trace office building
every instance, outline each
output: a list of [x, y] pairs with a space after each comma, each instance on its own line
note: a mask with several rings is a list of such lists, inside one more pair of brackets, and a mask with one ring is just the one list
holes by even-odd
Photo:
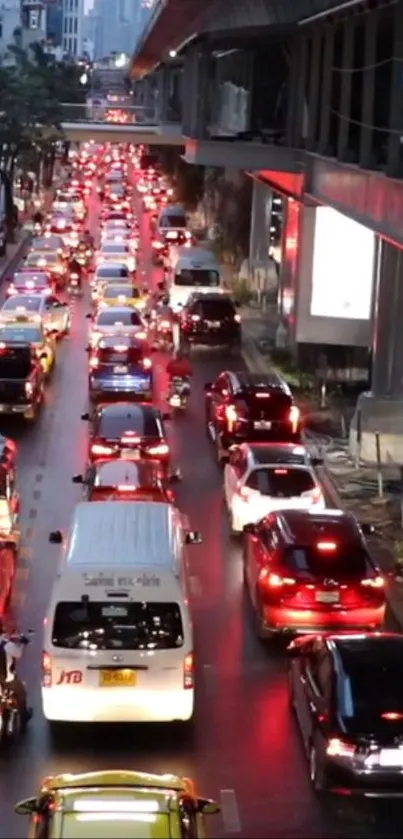
[[83, 52], [83, 34], [84, 12], [84, 0], [63, 0], [63, 49], [64, 53], [72, 57], [80, 57]]
[[58, 47], [62, 45], [63, 33], [63, 0], [52, 0], [52, 2], [48, 2], [46, 10], [46, 37], [49, 44], [55, 47]]

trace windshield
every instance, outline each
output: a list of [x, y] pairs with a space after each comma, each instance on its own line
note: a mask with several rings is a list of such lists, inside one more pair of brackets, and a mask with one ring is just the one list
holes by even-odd
[[42, 297], [36, 297], [30, 298], [24, 296], [23, 298], [19, 297], [9, 298], [4, 304], [2, 308], [3, 311], [14, 311], [20, 309], [23, 315], [25, 311], [32, 312], [37, 312], [41, 308], [42, 302]]
[[246, 483], [246, 487], [257, 491], [263, 495], [279, 498], [288, 498], [297, 497], [313, 490], [316, 486], [312, 476], [309, 471], [301, 469], [294, 469], [278, 467], [274, 468], [266, 468], [262, 467], [254, 470], [249, 476]]
[[105, 602], [61, 602], [56, 606], [52, 634], [52, 646], [73, 649], [106, 650], [159, 650], [176, 649], [183, 646], [184, 641], [182, 619], [179, 605], [175, 603], [121, 602], [109, 601]]
[[[353, 643], [349, 644], [347, 639], [343, 640], [342, 651], [343, 675], [341, 679], [341, 713], [344, 718], [355, 718], [359, 721], [367, 718], [378, 719], [381, 724], [381, 715], [390, 712], [399, 714], [403, 712], [402, 645], [386, 639], [379, 639], [379, 643], [367, 643], [364, 638], [361, 644]], [[386, 720], [386, 725], [390, 728], [391, 722]]]
[[96, 279], [103, 279], [120, 278], [124, 278], [130, 276], [127, 267], [122, 267], [120, 268], [113, 266], [108, 267], [106, 266], [97, 270], [96, 275]]
[[219, 271], [202, 269], [187, 269], [181, 271], [175, 275], [174, 285], [179, 286], [200, 286], [217, 287], [219, 284]]
[[130, 252], [128, 246], [124, 243], [118, 243], [116, 244], [104, 244], [102, 247], [101, 253], [110, 254], [125, 254]]
[[[358, 578], [365, 577], [371, 568], [367, 553], [362, 547], [354, 545], [337, 545], [337, 540], [326, 538], [326, 534], [321, 538], [325, 545], [336, 545], [336, 549], [321, 549], [317, 547], [297, 547], [287, 550], [285, 554], [285, 564], [289, 571], [296, 575], [307, 579], [322, 578]], [[318, 546], [322, 540], [318, 538]]]
[[23, 327], [16, 327], [12, 326], [3, 328], [0, 329], [0, 343], [41, 343], [43, 340], [42, 330], [34, 325], [28, 325]]
[[162, 430], [159, 422], [154, 414], [141, 411], [134, 412], [133, 410], [129, 412], [124, 410], [118, 412], [115, 408], [112, 415], [108, 410], [103, 411], [100, 417], [97, 432], [99, 437], [114, 440], [120, 440], [127, 432], [137, 434], [140, 438], [147, 437], [158, 438], [162, 437]]
[[164, 229], [175, 228], [187, 228], [187, 220], [185, 214], [169, 214], [165, 213], [161, 219], [159, 224], [160, 228]]
[[115, 325], [132, 326], [142, 326], [142, 322], [140, 316], [135, 310], [119, 311], [117, 312], [112, 309], [101, 311], [97, 319], [97, 324], [100, 326], [111, 326]]
[[124, 285], [107, 284], [103, 289], [103, 293], [106, 298], [116, 298], [120, 296], [124, 297], [127, 299], [135, 299], [139, 297], [139, 289], [128, 284]]

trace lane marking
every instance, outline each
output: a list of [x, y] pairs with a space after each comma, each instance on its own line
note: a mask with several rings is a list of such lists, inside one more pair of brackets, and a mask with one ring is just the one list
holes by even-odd
[[238, 805], [236, 795], [234, 789], [225, 789], [220, 790], [220, 794], [222, 817], [224, 828], [227, 833], [241, 833], [241, 825]]
[[38, 501], [41, 497], [42, 491], [39, 489], [33, 491], [33, 500]]
[[189, 580], [190, 588], [191, 595], [196, 598], [202, 597], [202, 587], [201, 582], [199, 578], [195, 576], [190, 576]]
[[44, 476], [42, 472], [40, 473], [38, 473], [35, 477], [35, 482], [39, 483], [42, 482]]

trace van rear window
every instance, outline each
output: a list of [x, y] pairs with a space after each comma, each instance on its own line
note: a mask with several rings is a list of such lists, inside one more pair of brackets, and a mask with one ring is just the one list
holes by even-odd
[[214, 288], [219, 286], [219, 280], [220, 280], [218, 271], [202, 269], [184, 269], [175, 275], [174, 284], [176, 286], [205, 286]]
[[170, 602], [134, 602], [115, 601], [111, 599], [104, 602], [59, 602], [56, 607], [52, 632], [52, 645], [59, 648], [99, 650], [151, 650], [176, 649], [182, 647], [184, 643], [182, 618], [179, 604]]

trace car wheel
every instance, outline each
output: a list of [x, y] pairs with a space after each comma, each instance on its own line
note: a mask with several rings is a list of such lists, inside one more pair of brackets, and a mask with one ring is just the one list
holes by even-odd
[[314, 742], [310, 744], [309, 755], [309, 774], [311, 783], [315, 792], [319, 794], [324, 792], [326, 788], [326, 779], [324, 766], [319, 754], [316, 744]]

